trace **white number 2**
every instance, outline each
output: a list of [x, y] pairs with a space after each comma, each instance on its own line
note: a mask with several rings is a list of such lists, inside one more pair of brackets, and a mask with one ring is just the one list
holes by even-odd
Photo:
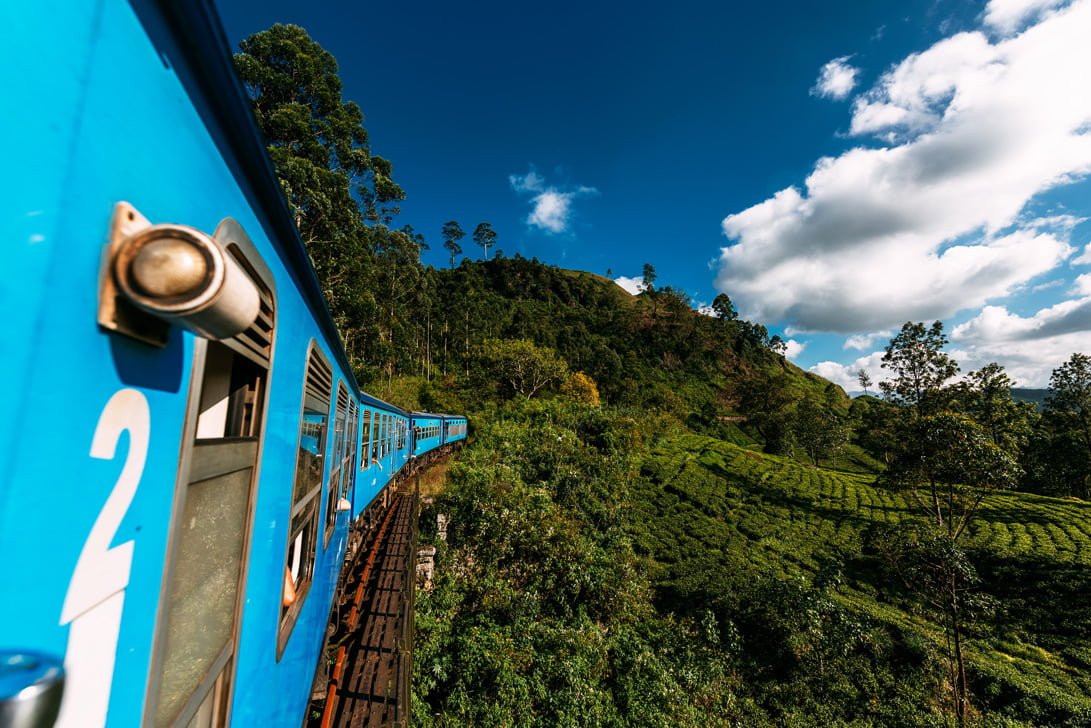
[[129, 541], [111, 547], [111, 543], [135, 495], [144, 469], [150, 434], [150, 410], [145, 396], [135, 389], [122, 389], [112, 396], [101, 413], [92, 441], [90, 456], [95, 459], [114, 460], [122, 432], [129, 432], [129, 444], [123, 467], [85, 542], [68, 588], [60, 620], [61, 625], [70, 624], [65, 662], [66, 680], [61, 711], [56, 728], [99, 728], [105, 725], [112, 682], [126, 588], [129, 581], [135, 542]]

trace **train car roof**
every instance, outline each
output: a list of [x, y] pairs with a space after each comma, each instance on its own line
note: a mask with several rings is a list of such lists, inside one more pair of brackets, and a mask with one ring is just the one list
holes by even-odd
[[[235, 72], [232, 51], [212, 0], [177, 2], [170, 0], [130, 0], [130, 4], [167, 62], [175, 54], [180, 62], [172, 62], [182, 83], [205, 119], [214, 121], [209, 130], [221, 154], [232, 170], [254, 209], [256, 216], [266, 225], [270, 240], [286, 268], [296, 281], [319, 326], [329, 341], [335, 343], [333, 354], [357, 396], [368, 405], [404, 414], [408, 413], [393, 405], [363, 393], [353, 374], [338, 331], [330, 313], [315, 271], [288, 208], [267, 151], [265, 142], [253, 114], [250, 100]], [[161, 16], [179, 32], [173, 33], [162, 27]]]
[[396, 413], [409, 418], [413, 413], [398, 407], [366, 393], [361, 393], [360, 398], [363, 405]]

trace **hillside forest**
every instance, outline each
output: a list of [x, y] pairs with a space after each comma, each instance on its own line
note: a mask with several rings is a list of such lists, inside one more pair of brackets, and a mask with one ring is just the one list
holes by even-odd
[[[360, 107], [343, 99], [336, 61], [297, 26], [278, 25], [243, 40], [235, 63], [358, 379], [366, 390], [405, 408], [466, 413], [471, 419], [471, 441], [450, 466], [446, 486], [422, 516], [422, 540], [438, 546], [436, 579], [417, 596], [412, 719], [418, 726], [1083, 726], [1091, 723], [1091, 356], [1077, 351], [1054, 368], [1048, 392], [1039, 405], [1012, 397], [1014, 382], [996, 363], [965, 373], [948, 354], [942, 323], [907, 322], [887, 345], [878, 389], [863, 372], [858, 398], [787, 361], [780, 338], [738, 316], [728, 293], [718, 296], [707, 316], [645, 265], [643, 292], [634, 297], [604, 277], [508, 255], [488, 221], [460, 220], [456, 209], [436, 242], [396, 220], [406, 192], [396, 183], [393, 164], [372, 151]], [[440, 241], [449, 266], [423, 266], [420, 252]], [[440, 513], [450, 518], [444, 539], [434, 527]], [[483, 261], [466, 258], [463, 246], [481, 247]]]

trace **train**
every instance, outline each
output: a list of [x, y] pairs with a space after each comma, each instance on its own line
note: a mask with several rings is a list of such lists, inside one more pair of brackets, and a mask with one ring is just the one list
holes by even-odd
[[44, 1], [0, 5], [8, 39], [0, 53], [7, 99], [0, 126], [9, 142], [2, 186], [7, 274], [0, 297], [10, 316], [0, 349], [5, 417], [0, 425], [0, 554], [0, 725], [73, 728], [259, 726], [298, 726], [304, 721], [338, 583], [354, 534], [369, 524], [399, 478], [424, 459], [467, 438], [465, 416], [407, 411], [364, 392], [355, 379], [313, 268], [290, 215], [211, 1]]

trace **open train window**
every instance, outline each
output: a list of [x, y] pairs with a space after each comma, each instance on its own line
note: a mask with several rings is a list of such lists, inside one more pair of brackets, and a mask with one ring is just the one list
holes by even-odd
[[213, 237], [243, 270], [259, 292], [259, 312], [248, 328], [235, 336], [216, 341], [196, 336], [181, 456], [170, 525], [170, 536], [142, 725], [160, 728], [187, 726], [198, 728], [227, 725], [231, 702], [241, 604], [245, 589], [250, 535], [275, 330], [276, 298], [273, 276], [241, 226], [229, 218], [219, 225]]
[[308, 356], [304, 389], [293, 493], [289, 519], [289, 536], [287, 545], [277, 650], [277, 659], [282, 654], [311, 585], [316, 555], [320, 498], [324, 469], [324, 458], [332, 391], [332, 369], [319, 349], [312, 343]]
[[380, 458], [381, 424], [382, 418], [381, 413], [375, 412], [373, 414], [374, 418], [371, 451], [371, 460], [377, 463]]
[[346, 461], [351, 451], [348, 446], [348, 391], [342, 381], [338, 386], [337, 401], [334, 419], [334, 432], [331, 468], [328, 484], [326, 503], [326, 515], [323, 547], [327, 547], [335, 526], [338, 512], [337, 508], [340, 497], [340, 488], [343, 474], [346, 468]]
[[360, 470], [368, 469], [371, 463], [371, 449], [372, 411], [364, 409], [362, 414], [361, 423], [361, 447]]
[[358, 408], [355, 400], [350, 400], [348, 423], [348, 435], [346, 439], [346, 456], [341, 473], [340, 494], [342, 498], [347, 498], [352, 488], [355, 478], [354, 465], [358, 450], [357, 443]]

